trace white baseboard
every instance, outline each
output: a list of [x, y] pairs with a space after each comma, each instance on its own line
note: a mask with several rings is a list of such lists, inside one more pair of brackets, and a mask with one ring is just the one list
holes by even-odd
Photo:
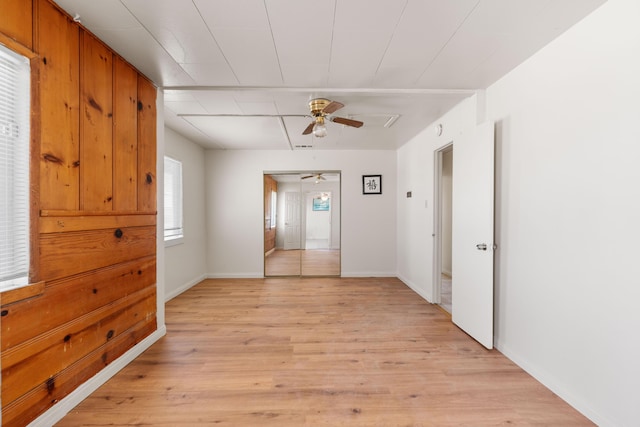
[[51, 408], [32, 422], [28, 427], [49, 427], [55, 424], [62, 419], [65, 415], [127, 365], [162, 337], [166, 334], [166, 326], [163, 325], [131, 349], [107, 366], [93, 377], [81, 385]]
[[425, 291], [413, 283], [409, 280], [399, 275], [398, 277], [402, 282], [416, 293], [425, 300], [430, 303], [433, 303], [431, 299], [432, 296], [428, 295]]
[[174, 298], [207, 278], [207, 275], [204, 274], [188, 282], [179, 288], [170, 292], [170, 293], [165, 295], [165, 302], [166, 302]]
[[542, 371], [519, 354], [513, 351], [497, 338], [494, 343], [494, 347], [509, 359], [558, 396], [563, 400], [597, 425], [603, 427], [608, 426], [612, 427], [618, 425], [600, 414], [596, 413], [590, 406], [560, 385], [552, 376], [547, 373]]

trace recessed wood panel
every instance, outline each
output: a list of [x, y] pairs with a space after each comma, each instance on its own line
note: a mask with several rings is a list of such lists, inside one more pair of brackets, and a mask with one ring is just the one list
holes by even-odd
[[113, 209], [113, 154], [112, 127], [113, 105], [112, 93], [113, 89], [113, 54], [102, 43], [86, 32], [81, 32], [81, 119], [80, 182], [81, 186], [80, 201], [80, 208], [84, 210], [109, 211]]
[[114, 57], [114, 94], [113, 98], [114, 112], [114, 129], [113, 152], [114, 159], [113, 168], [113, 208], [117, 211], [137, 210], [137, 182], [138, 176], [137, 172], [138, 164], [137, 153], [138, 149], [137, 112], [137, 72], [129, 65], [119, 57]]
[[156, 88], [147, 80], [140, 76], [138, 79], [138, 210], [145, 212], [156, 212], [156, 185], [157, 180], [156, 169]]
[[[41, 274], [42, 280], [48, 281], [104, 267], [155, 254], [156, 246], [156, 227], [135, 227], [128, 228], [48, 234], [42, 235], [40, 240], [41, 260]], [[121, 237], [116, 236], [122, 232]]]
[[38, 10], [37, 29], [37, 50], [40, 56], [39, 60], [40, 128], [40, 209], [78, 210], [79, 205], [79, 172], [80, 162], [79, 139], [79, 29], [76, 25], [47, 0], [37, 0]]
[[15, 40], [25, 46], [31, 49], [33, 47], [32, 30], [32, 0], [0, 0], [0, 31], [10, 38]]
[[5, 351], [37, 336], [87, 314], [123, 297], [147, 287], [155, 288], [156, 278], [156, 265], [155, 256], [153, 256], [58, 280], [49, 282], [40, 296], [3, 307], [4, 314], [1, 324], [1, 344], [0, 351]]

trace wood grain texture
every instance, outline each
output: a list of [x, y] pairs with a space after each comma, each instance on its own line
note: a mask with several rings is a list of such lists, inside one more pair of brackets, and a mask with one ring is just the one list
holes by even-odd
[[155, 317], [156, 300], [154, 288], [146, 288], [120, 300], [116, 301], [84, 316], [2, 353], [2, 401], [4, 405], [13, 401], [73, 364], [102, 346], [115, 337], [125, 332], [139, 322]]
[[40, 230], [41, 233], [48, 233], [63, 232], [125, 227], [148, 226], [156, 225], [156, 215], [129, 215], [125, 214], [117, 215], [85, 215], [81, 212], [76, 212], [76, 216], [41, 216], [39, 220]]
[[0, 0], [0, 31], [10, 38], [30, 49], [33, 47], [32, 28], [32, 0]]
[[79, 206], [79, 168], [80, 164], [79, 129], [79, 28], [72, 21], [47, 0], [37, 0], [37, 49], [40, 56], [39, 72], [40, 78], [38, 89], [40, 96], [40, 209], [50, 209], [77, 210]]
[[4, 315], [0, 324], [2, 336], [0, 351], [4, 352], [29, 340], [77, 319], [130, 294], [148, 287], [155, 288], [156, 278], [156, 267], [155, 256], [132, 261], [49, 282], [43, 292], [43, 296], [12, 304], [3, 307]]
[[156, 132], [156, 89], [152, 83], [139, 75], [138, 80], [138, 210], [142, 212], [156, 212], [156, 189], [157, 185], [156, 164], [156, 153], [157, 149]]
[[578, 426], [594, 425], [497, 351], [489, 351], [460, 331], [443, 311], [425, 301], [395, 278], [344, 279], [344, 278], [303, 279], [206, 280], [166, 304], [167, 335], [70, 412], [57, 426], [153, 425], [158, 426], [254, 425], [267, 426], [446, 426], [533, 425]]
[[[42, 280], [48, 281], [104, 267], [155, 254], [156, 246], [156, 230], [155, 226], [97, 230], [62, 233], [43, 234], [40, 239], [41, 263], [41, 274]], [[117, 238], [118, 229], [122, 232], [122, 236]]]
[[39, 415], [51, 407], [80, 385], [123, 354], [157, 329], [155, 318], [139, 323], [133, 328], [114, 338], [106, 344], [54, 376], [3, 408], [2, 413], [2, 427], [21, 427], [27, 425]]
[[138, 176], [137, 171], [138, 165], [137, 153], [138, 149], [137, 134], [137, 72], [127, 63], [119, 57], [114, 57], [114, 83], [113, 104], [114, 108], [113, 175], [113, 208], [117, 211], [126, 211], [137, 210], [137, 182]]
[[80, 183], [81, 187], [80, 200], [80, 208], [84, 210], [109, 211], [113, 209], [113, 131], [112, 127], [113, 109], [113, 53], [104, 45], [86, 31], [82, 31], [80, 56], [81, 60], [81, 140]]

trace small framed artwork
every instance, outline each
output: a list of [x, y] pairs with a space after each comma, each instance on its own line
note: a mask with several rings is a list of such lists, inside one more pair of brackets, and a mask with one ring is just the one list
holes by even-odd
[[330, 205], [330, 199], [327, 198], [323, 200], [321, 197], [315, 197], [317, 198], [313, 198], [312, 210], [315, 211], [329, 211]]
[[363, 194], [367, 195], [368, 194], [382, 194], [382, 184], [381, 175], [363, 175]]

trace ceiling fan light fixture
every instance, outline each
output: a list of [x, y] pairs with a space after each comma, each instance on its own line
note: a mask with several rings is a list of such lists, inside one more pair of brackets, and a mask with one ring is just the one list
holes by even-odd
[[313, 133], [315, 137], [320, 138], [324, 137], [327, 135], [327, 131], [326, 127], [324, 123], [324, 117], [317, 117], [315, 125], [313, 127]]

